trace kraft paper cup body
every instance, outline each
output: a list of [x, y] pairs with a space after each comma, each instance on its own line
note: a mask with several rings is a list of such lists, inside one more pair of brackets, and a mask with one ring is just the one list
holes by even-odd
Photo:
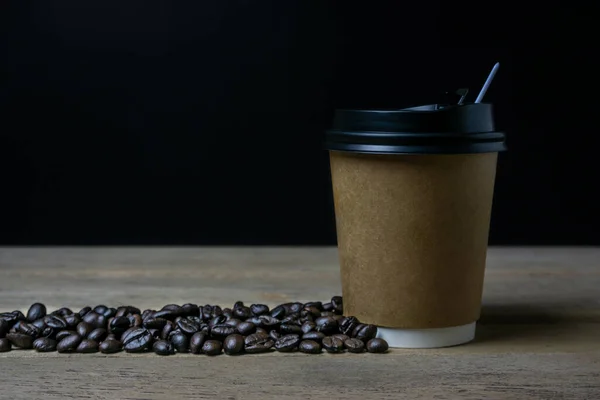
[[480, 314], [488, 238], [497, 160], [497, 151], [456, 154], [384, 154], [330, 150], [330, 158], [344, 308], [344, 314], [357, 317], [361, 322], [379, 326], [378, 336], [387, 339], [391, 347], [442, 347], [460, 344], [473, 340], [476, 322]]

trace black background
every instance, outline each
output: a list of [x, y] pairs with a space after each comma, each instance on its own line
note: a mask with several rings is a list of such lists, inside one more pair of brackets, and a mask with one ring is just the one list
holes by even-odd
[[469, 87], [472, 101], [494, 63], [499, 60], [502, 66], [485, 100], [495, 104], [498, 128], [507, 132], [509, 151], [500, 156], [490, 240], [492, 244], [600, 244], [598, 196], [597, 47], [594, 41], [595, 13], [573, 2], [526, 9], [523, 3], [454, 2], [232, 1], [183, 2], [5, 1], [0, 4], [0, 186], [0, 244], [334, 244], [335, 231], [327, 156], [320, 143], [336, 107], [394, 108], [435, 102], [443, 91]]

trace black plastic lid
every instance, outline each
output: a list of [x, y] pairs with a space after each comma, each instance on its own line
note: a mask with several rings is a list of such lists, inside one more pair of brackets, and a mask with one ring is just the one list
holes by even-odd
[[333, 128], [326, 133], [326, 145], [327, 150], [377, 154], [456, 154], [498, 152], [506, 150], [504, 133], [495, 131], [493, 116], [492, 105], [487, 103], [442, 106], [436, 104], [397, 110], [336, 110]]

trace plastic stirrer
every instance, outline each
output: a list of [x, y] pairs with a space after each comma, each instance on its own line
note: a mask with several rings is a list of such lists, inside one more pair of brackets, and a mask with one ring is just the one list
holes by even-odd
[[500, 65], [498, 61], [494, 66], [489, 75], [480, 92], [476, 100], [475, 99], [475, 103], [480, 103], [482, 100], [492, 82], [493, 79]]

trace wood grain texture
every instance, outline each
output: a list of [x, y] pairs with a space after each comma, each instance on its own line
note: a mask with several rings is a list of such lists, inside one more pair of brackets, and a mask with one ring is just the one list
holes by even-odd
[[[387, 355], [323, 355], [316, 356], [275, 354], [234, 357], [221, 356], [215, 357], [184, 355], [161, 357], [150, 355], [76, 355], [40, 354], [30, 351], [0, 352], [0, 399], [71, 398], [108, 399], [208, 398], [229, 399], [338, 399], [380, 398], [385, 399], [600, 399], [600, 248], [493, 248], [489, 250], [484, 293], [484, 304], [476, 341], [468, 345], [432, 350], [393, 350]], [[340, 292], [337, 252], [332, 248], [0, 248], [0, 311], [25, 310], [34, 301], [44, 302], [52, 309], [64, 306], [75, 308], [103, 303], [110, 305], [132, 304], [144, 308], [155, 308], [168, 303], [196, 302], [230, 305], [236, 300], [274, 305], [286, 301], [325, 300]]]

